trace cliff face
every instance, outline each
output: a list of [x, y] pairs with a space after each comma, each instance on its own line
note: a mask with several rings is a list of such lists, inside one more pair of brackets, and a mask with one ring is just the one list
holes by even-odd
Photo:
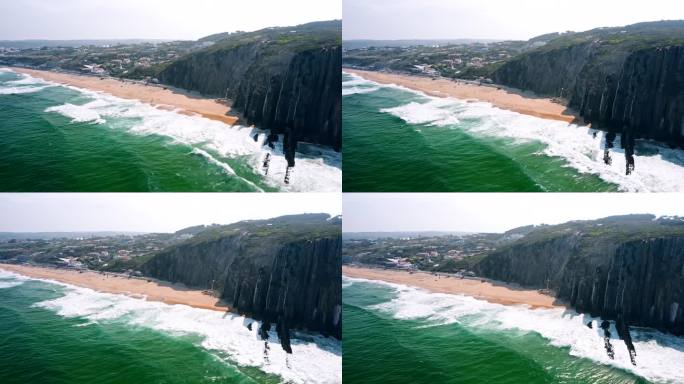
[[568, 106], [578, 112], [583, 119], [597, 128], [622, 135], [622, 146], [632, 152], [634, 139], [641, 138], [655, 139], [674, 145], [684, 146], [684, 45], [681, 39], [684, 34], [684, 25], [680, 22], [663, 22], [592, 31], [562, 37], [552, 41], [545, 47], [524, 53], [508, 61], [493, 73], [493, 80], [498, 83], [535, 92], [541, 95], [564, 98], [568, 102]]
[[528, 287], [552, 289], [559, 298], [566, 301], [577, 310], [606, 318], [619, 320], [631, 325], [652, 327], [680, 335], [684, 333], [684, 232], [682, 226], [644, 224], [644, 230], [629, 230], [619, 234], [604, 232], [596, 222], [582, 229], [575, 228], [520, 241], [491, 253], [476, 266], [481, 275], [504, 281], [515, 282]]
[[243, 115], [247, 122], [269, 130], [273, 133], [285, 135], [285, 150], [290, 166], [294, 165], [294, 152], [298, 141], [304, 141], [330, 146], [339, 151], [341, 146], [341, 22], [324, 22], [314, 28], [303, 26], [267, 30], [233, 36], [217, 42], [214, 46], [191, 54], [174, 62], [158, 75], [161, 82], [215, 97], [225, 97], [233, 101], [232, 107]]
[[328, 215], [297, 215], [267, 220], [243, 222], [207, 231], [175, 247], [162, 251], [142, 266], [142, 272], [146, 275], [172, 282], [181, 282], [191, 287], [206, 289], [213, 288], [223, 300], [235, 310], [265, 322], [267, 330], [270, 323], [276, 324], [282, 339], [289, 339], [282, 334], [291, 328], [311, 330], [341, 339], [341, 223], [339, 219], [328, 219]]

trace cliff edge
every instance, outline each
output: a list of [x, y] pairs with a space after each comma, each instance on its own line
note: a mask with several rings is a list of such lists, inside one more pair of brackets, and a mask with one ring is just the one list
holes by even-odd
[[262, 321], [261, 335], [265, 337], [274, 323], [284, 349], [291, 353], [289, 342], [289, 329], [300, 329], [318, 332], [341, 339], [341, 221], [339, 217], [332, 218], [325, 214], [306, 214], [279, 217], [267, 220], [244, 221], [226, 226], [211, 227], [183, 243], [161, 251], [141, 266], [144, 275], [172, 282], [181, 282], [190, 287], [202, 289], [213, 289], [219, 297], [230, 305], [233, 310]]

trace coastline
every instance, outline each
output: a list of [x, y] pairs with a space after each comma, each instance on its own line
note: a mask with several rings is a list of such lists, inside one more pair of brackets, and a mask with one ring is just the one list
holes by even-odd
[[343, 276], [372, 280], [377, 280], [389, 283], [400, 284], [425, 289], [432, 292], [470, 296], [474, 298], [504, 305], [527, 305], [533, 308], [566, 308], [555, 297], [530, 289], [524, 289], [511, 284], [496, 282], [486, 279], [463, 279], [455, 277], [442, 275], [436, 275], [426, 272], [411, 272], [399, 270], [389, 270], [343, 265], [342, 270]]
[[205, 294], [199, 290], [190, 289], [181, 284], [174, 284], [150, 278], [129, 278], [109, 273], [102, 273], [91, 271], [82, 271], [33, 266], [10, 264], [0, 264], [0, 270], [8, 271], [31, 278], [46, 279], [107, 293], [126, 295], [135, 298], [139, 298], [149, 301], [157, 301], [172, 305], [180, 304], [202, 309], [206, 309], [224, 312], [230, 310], [229, 306], [212, 296]]
[[188, 92], [163, 85], [145, 85], [135, 82], [118, 80], [110, 77], [87, 76], [67, 73], [38, 70], [16, 67], [8, 67], [15, 72], [25, 74], [48, 81], [105, 93], [121, 98], [140, 101], [154, 106], [161, 109], [174, 110], [187, 115], [199, 115], [209, 119], [233, 125], [238, 121], [238, 117], [228, 115], [230, 108], [214, 99], [196, 96]]
[[428, 77], [413, 76], [406, 74], [389, 73], [352, 69], [343, 67], [343, 72], [350, 73], [381, 84], [393, 84], [424, 93], [431, 96], [444, 98], [451, 97], [467, 101], [479, 101], [488, 102], [497, 107], [527, 115], [570, 123], [576, 120], [577, 116], [565, 106], [553, 101], [549, 98], [536, 97], [530, 94], [531, 97], [526, 97], [519, 92], [508, 90], [504, 86], [476, 85], [462, 81], [455, 81], [442, 78], [433, 79]]

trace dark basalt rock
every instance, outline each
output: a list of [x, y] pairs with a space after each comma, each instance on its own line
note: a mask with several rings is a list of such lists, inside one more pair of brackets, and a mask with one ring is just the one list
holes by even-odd
[[291, 328], [313, 331], [341, 339], [341, 219], [322, 214], [309, 214], [280, 217], [268, 220], [248, 221], [210, 229], [177, 246], [161, 251], [142, 266], [142, 272], [146, 275], [172, 282], [181, 282], [191, 287], [203, 289], [213, 288], [220, 297], [236, 311], [264, 322], [258, 331], [262, 338], [267, 339], [271, 324], [275, 324], [284, 349], [290, 351], [289, 332]]
[[484, 276], [533, 288], [549, 288], [560, 298], [579, 311], [619, 321], [620, 336], [626, 341], [631, 340], [626, 329], [627, 325], [651, 327], [678, 335], [684, 335], [684, 228], [682, 219], [656, 219], [650, 215], [632, 215], [584, 222], [573, 222], [555, 226], [547, 226], [534, 231], [517, 241], [490, 253], [476, 266], [476, 270]]
[[643, 138], [657, 140], [675, 146], [684, 146], [684, 42], [684, 22], [646, 23], [619, 28], [590, 31], [552, 41], [546, 46], [515, 57], [493, 72], [492, 77], [495, 82], [552, 97], [561, 97], [567, 101], [567, 105], [578, 113], [585, 122], [591, 123], [592, 127], [621, 135], [621, 146], [625, 148], [628, 165], [627, 175], [634, 169], [633, 149], [635, 139]]
[[[247, 122], [269, 130], [274, 134], [284, 134], [284, 148], [289, 166], [294, 166], [294, 155], [298, 142], [303, 141], [329, 146], [341, 151], [341, 21], [329, 21], [293, 27], [270, 29], [235, 36], [219, 41], [212, 47], [193, 53], [174, 62], [159, 74], [159, 80], [164, 83], [199, 92], [206, 95], [231, 99], [234, 110], [238, 111]], [[269, 138], [269, 145], [275, 141]]]
[[605, 320], [601, 323], [601, 328], [603, 329], [604, 333], [604, 347], [609, 358], [612, 360], [614, 359], [614, 348], [610, 340], [611, 338], [611, 333], [609, 329], [610, 327], [610, 322]]

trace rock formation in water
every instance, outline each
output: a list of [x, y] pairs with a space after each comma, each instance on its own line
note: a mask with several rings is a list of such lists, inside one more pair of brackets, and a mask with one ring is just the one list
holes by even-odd
[[[677, 218], [656, 218], [651, 215], [630, 215], [613, 217], [592, 221], [581, 221], [552, 226], [543, 226], [514, 242], [490, 253], [476, 267], [480, 274], [498, 280], [518, 283], [527, 287], [548, 288], [577, 310], [617, 321], [618, 333], [623, 333], [627, 325], [651, 327], [678, 335], [684, 335], [684, 224], [684, 220]], [[625, 342], [631, 344], [631, 339], [621, 335]]]
[[560, 97], [587, 122], [596, 128], [621, 134], [621, 147], [625, 148], [628, 165], [627, 174], [633, 165], [634, 140], [640, 138], [652, 139], [680, 146], [684, 146], [684, 21], [650, 22], [615, 28], [602, 28], [580, 33], [566, 33], [552, 39], [544, 46], [514, 57], [492, 73], [494, 82], [552, 97]]
[[233, 101], [232, 106], [249, 123], [284, 136], [284, 148], [289, 166], [294, 166], [294, 154], [298, 142], [303, 141], [330, 146], [339, 151], [342, 143], [341, 128], [341, 21], [328, 21], [281, 28], [270, 28], [254, 32], [216, 35], [204, 38], [211, 47], [192, 53], [173, 62], [158, 75], [161, 82], [182, 88], [197, 91], [205, 95], [226, 98]]
[[290, 353], [289, 329], [300, 329], [318, 332], [341, 339], [341, 219], [322, 214], [307, 214], [302, 215], [284, 216], [268, 220], [246, 221], [219, 227], [213, 227], [178, 245], [161, 251], [142, 266], [142, 272], [146, 275], [172, 282], [180, 282], [190, 287], [204, 289], [211, 289], [234, 310], [262, 321], [259, 331], [262, 337], [267, 337], [271, 324], [275, 325], [283, 348]]

